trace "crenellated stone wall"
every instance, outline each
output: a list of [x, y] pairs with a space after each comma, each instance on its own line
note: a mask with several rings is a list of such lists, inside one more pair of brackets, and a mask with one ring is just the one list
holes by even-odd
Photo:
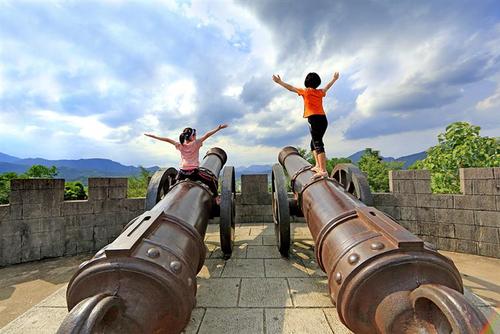
[[64, 179], [26, 179], [12, 180], [9, 201], [10, 205], [0, 205], [0, 266], [36, 260], [44, 258], [79, 254], [98, 250], [118, 236], [124, 225], [133, 218], [144, 212], [145, 203], [144, 198], [131, 199], [126, 198], [128, 180], [124, 178], [89, 178], [89, 200], [64, 201]]
[[[89, 178], [89, 199], [80, 201], [64, 201], [64, 179], [41, 179], [13, 180], [11, 184], [10, 205], [0, 205], [0, 266], [42, 259], [97, 251], [117, 237], [126, 223], [144, 212], [145, 198], [126, 198], [128, 180], [124, 178]], [[460, 170], [462, 194], [431, 194], [429, 171], [394, 171], [390, 173], [390, 193], [374, 193], [375, 206], [391, 216], [403, 226], [423, 239], [436, 245], [439, 249], [476, 254], [500, 258], [500, 168], [473, 168]], [[268, 176], [263, 175], [241, 175], [241, 192], [236, 195], [236, 223], [251, 223], [272, 222], [272, 210]], [[292, 222], [302, 222], [303, 218], [292, 218]], [[212, 223], [218, 223], [218, 219], [214, 219]]]
[[391, 193], [374, 193], [375, 206], [380, 210], [390, 215], [403, 226], [423, 239], [436, 245], [439, 249], [487, 256], [500, 258], [500, 168], [469, 168], [460, 170], [461, 194], [432, 194], [430, 184], [430, 172], [421, 170], [392, 171], [389, 175]]

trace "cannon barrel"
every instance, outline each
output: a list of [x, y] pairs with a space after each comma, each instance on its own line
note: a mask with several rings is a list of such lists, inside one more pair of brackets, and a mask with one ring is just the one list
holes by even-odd
[[[214, 195], [205, 184], [188, 180], [181, 181], [172, 186], [172, 168], [156, 175], [151, 178], [146, 207], [158, 202], [150, 209], [131, 221], [117, 239], [96, 253], [92, 259], [81, 264], [79, 268], [70, 281], [67, 290], [67, 304], [70, 312], [59, 329], [58, 333], [179, 333], [188, 323], [194, 306], [197, 286], [196, 276], [203, 266], [206, 254], [206, 248], [204, 241], [207, 225], [216, 205]], [[217, 178], [226, 160], [226, 153], [221, 149], [212, 147], [204, 158], [199, 168]], [[233, 172], [231, 181], [234, 185], [234, 168], [230, 167], [229, 173]], [[235, 209], [230, 202], [228, 207]]]
[[[337, 308], [339, 317], [344, 324], [355, 333], [471, 333], [478, 333], [488, 327], [487, 319], [464, 298], [462, 281], [459, 272], [451, 260], [437, 252], [432, 245], [424, 242], [402, 227], [390, 217], [378, 210], [363, 203], [360, 199], [371, 202], [371, 196], [361, 173], [352, 165], [347, 168], [334, 170], [335, 178], [325, 177], [314, 179], [310, 164], [292, 147], [285, 147], [279, 154], [279, 164], [273, 165], [273, 208], [280, 251], [285, 257], [288, 253], [289, 239], [289, 215], [296, 213], [304, 216], [315, 243], [315, 254], [319, 267], [327, 273], [330, 298]], [[296, 198], [287, 200], [283, 170], [282, 165], [291, 177], [291, 186]]]

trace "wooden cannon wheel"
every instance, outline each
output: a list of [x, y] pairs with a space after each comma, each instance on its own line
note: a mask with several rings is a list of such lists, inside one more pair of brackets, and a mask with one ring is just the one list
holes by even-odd
[[151, 210], [164, 196], [169, 190], [171, 186], [175, 183], [175, 179], [177, 175], [177, 170], [172, 167], [164, 169], [160, 169], [153, 174], [149, 183], [147, 191], [146, 200], [146, 205], [145, 210]]
[[221, 248], [225, 258], [227, 259], [231, 256], [233, 248], [235, 229], [235, 195], [236, 191], [235, 184], [235, 171], [233, 166], [225, 166], [222, 172], [220, 212], [220, 236]]
[[351, 194], [358, 199], [368, 206], [373, 206], [373, 199], [367, 179], [365, 175], [354, 164], [348, 163], [344, 163], [342, 164], [337, 164], [331, 174], [331, 178], [335, 179], [344, 189], [346, 191]]
[[287, 191], [286, 186], [284, 171], [283, 167], [279, 164], [274, 164], [272, 168], [272, 206], [274, 226], [279, 251], [283, 257], [288, 257], [288, 254], [290, 246], [290, 216]]

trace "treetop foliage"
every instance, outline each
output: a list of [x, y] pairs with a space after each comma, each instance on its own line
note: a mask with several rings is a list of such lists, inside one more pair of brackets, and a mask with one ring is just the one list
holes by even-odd
[[134, 176], [128, 178], [128, 182], [127, 197], [131, 198], [140, 197], [145, 197], [147, 192], [148, 185], [151, 174], [145, 167], [139, 166], [141, 170], [140, 175]]
[[[18, 174], [14, 172], [9, 172], [0, 174], [0, 204], [8, 204], [10, 189], [10, 181], [13, 179], [45, 178], [54, 178], [58, 173], [56, 166], [47, 167], [42, 165], [32, 165], [24, 174]], [[83, 184], [80, 182], [66, 182], [64, 198], [65, 200], [86, 199], [87, 197]]]
[[389, 180], [388, 175], [389, 170], [398, 170], [402, 169], [404, 162], [400, 162], [396, 161], [392, 162], [384, 162], [378, 151], [371, 148], [367, 148], [362, 156], [358, 162], [358, 165], [361, 171], [363, 171], [367, 176], [368, 182], [372, 191], [375, 192], [389, 192]]
[[427, 152], [427, 157], [411, 166], [410, 169], [425, 169], [431, 171], [432, 178], [431, 185], [433, 192], [442, 193], [460, 193], [459, 168], [482, 167], [500, 167], [500, 138], [480, 137], [480, 127], [464, 122], [456, 122], [447, 126], [445, 132], [438, 135], [438, 144], [430, 148]]

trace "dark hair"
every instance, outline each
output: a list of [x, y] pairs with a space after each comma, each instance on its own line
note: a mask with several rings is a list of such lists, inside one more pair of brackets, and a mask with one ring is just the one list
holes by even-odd
[[305, 79], [304, 84], [306, 88], [312, 88], [316, 89], [321, 83], [321, 79], [319, 75], [317, 73], [313, 72], [309, 73], [308, 73]]
[[187, 140], [191, 138], [191, 136], [195, 135], [196, 133], [196, 129], [195, 129], [188, 127], [183, 130], [184, 131], [180, 134], [179, 139], [180, 143], [182, 144]]

